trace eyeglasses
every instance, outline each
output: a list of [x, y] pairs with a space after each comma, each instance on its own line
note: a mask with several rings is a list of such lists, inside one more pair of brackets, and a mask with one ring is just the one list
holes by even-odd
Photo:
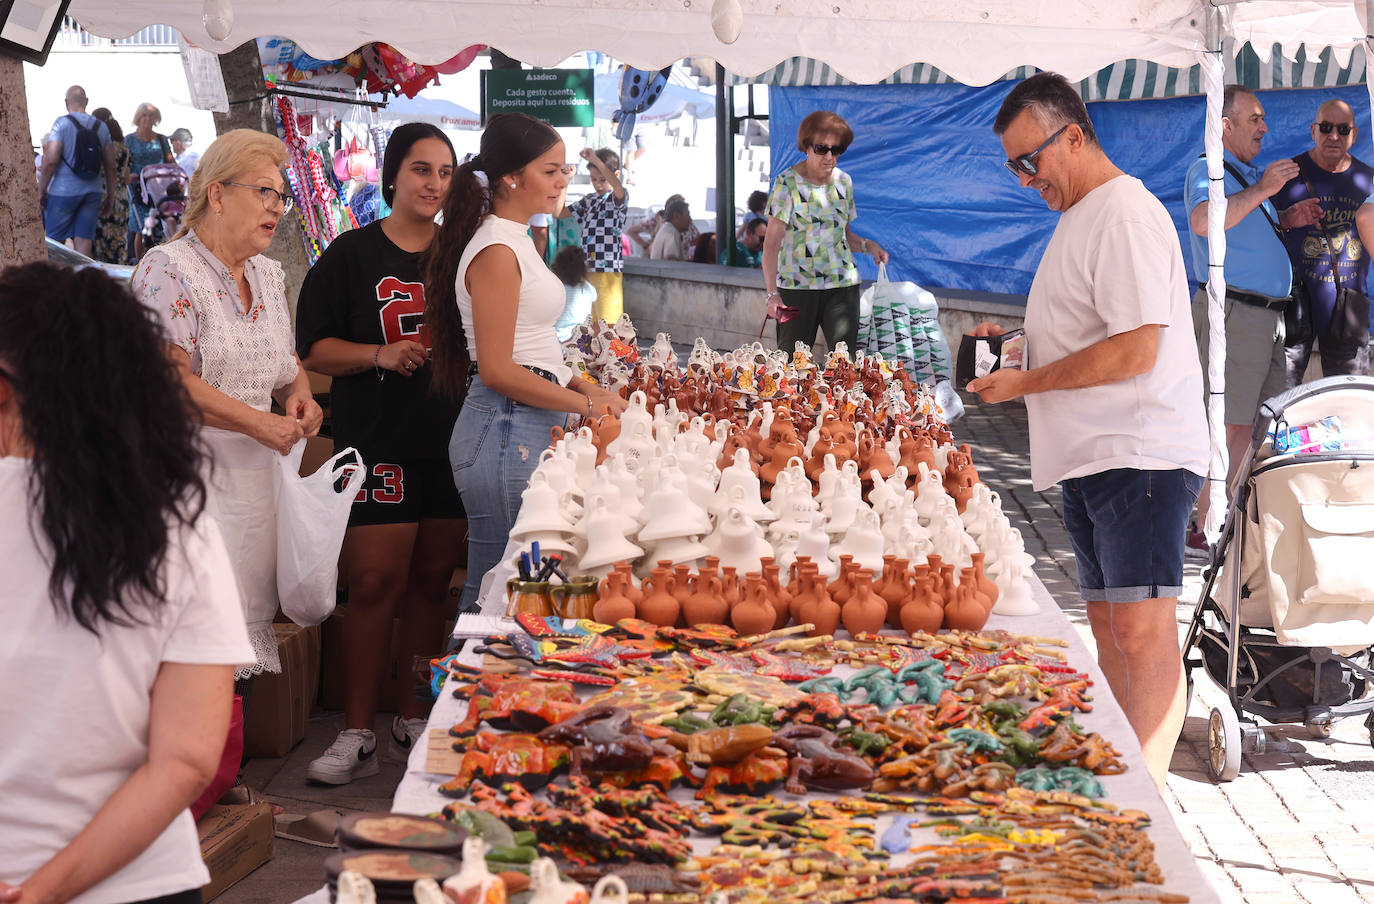
[[1322, 121], [1315, 124], [1322, 135], [1329, 134], [1334, 129], [1340, 137], [1347, 137], [1354, 127], [1351, 123], [1334, 123], [1327, 121]]
[[1038, 156], [1059, 137], [1071, 125], [1077, 125], [1081, 128], [1086, 128], [1086, 123], [1079, 122], [1067, 124], [1063, 126], [1032, 151], [1024, 155], [1011, 159], [1006, 160], [1004, 164], [1011, 173], [1016, 176], [1024, 175], [1032, 177], [1038, 175], [1038, 167], [1035, 161]]
[[283, 214], [290, 211], [294, 204], [294, 199], [290, 194], [286, 194], [270, 187], [230, 181], [226, 181], [221, 184], [248, 188], [257, 192], [264, 208], [270, 212], [279, 204]]
[[816, 143], [811, 145], [811, 150], [818, 156], [832, 155], [837, 157], [843, 153], [845, 148], [839, 145], [827, 145]]

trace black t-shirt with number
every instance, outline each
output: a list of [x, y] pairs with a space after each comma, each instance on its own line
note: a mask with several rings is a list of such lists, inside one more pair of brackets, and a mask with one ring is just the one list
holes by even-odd
[[[304, 359], [315, 342], [328, 337], [369, 345], [388, 344], [406, 339], [430, 345], [422, 325], [424, 294], [418, 254], [402, 250], [387, 237], [379, 220], [362, 228], [345, 232], [332, 242], [306, 276], [299, 296], [296, 331], [298, 352]], [[459, 406], [445, 402], [430, 392], [432, 366], [427, 363], [409, 378], [383, 369], [384, 379], [371, 367], [360, 373], [333, 378], [331, 390], [332, 431], [338, 448], [353, 445], [365, 456], [399, 459], [444, 458]]]

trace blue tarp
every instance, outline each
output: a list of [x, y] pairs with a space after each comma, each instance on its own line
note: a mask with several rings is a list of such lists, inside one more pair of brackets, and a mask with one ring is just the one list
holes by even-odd
[[[1005, 154], [990, 125], [1013, 82], [978, 88], [956, 85], [916, 85], [774, 88], [770, 90], [771, 163], [774, 174], [802, 159], [794, 140], [801, 118], [815, 110], [834, 110], [848, 120], [856, 139], [839, 164], [853, 178], [858, 216], [855, 231], [880, 243], [892, 256], [888, 277], [934, 287], [1017, 294], [1027, 294], [1037, 264], [1058, 219], [1031, 189], [1023, 189], [1004, 166]], [[1139, 178], [1166, 205], [1177, 227], [1190, 271], [1182, 196], [1185, 169], [1203, 150], [1205, 97], [1090, 103], [1089, 112], [1105, 151], [1122, 170]], [[1360, 134], [1352, 153], [1371, 162], [1369, 98], [1363, 85], [1343, 89], [1258, 91], [1270, 130], [1256, 163], [1261, 166], [1281, 156], [1293, 156], [1312, 147], [1309, 126], [1321, 101], [1337, 96], [1353, 106]], [[877, 270], [867, 256], [856, 254], [863, 279], [875, 279]]]

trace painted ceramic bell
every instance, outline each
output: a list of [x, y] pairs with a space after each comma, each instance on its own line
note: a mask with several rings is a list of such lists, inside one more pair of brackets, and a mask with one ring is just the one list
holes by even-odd
[[442, 887], [445, 894], [456, 904], [505, 904], [508, 898], [505, 884], [487, 868], [485, 857], [487, 846], [480, 837], [473, 835], [464, 840], [461, 871], [443, 881]]

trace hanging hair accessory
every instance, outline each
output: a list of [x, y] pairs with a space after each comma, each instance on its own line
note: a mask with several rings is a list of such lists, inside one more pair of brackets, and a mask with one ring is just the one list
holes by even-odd
[[468, 159], [467, 164], [472, 170], [486, 172], [486, 166], [480, 154], [477, 154], [472, 156]]

